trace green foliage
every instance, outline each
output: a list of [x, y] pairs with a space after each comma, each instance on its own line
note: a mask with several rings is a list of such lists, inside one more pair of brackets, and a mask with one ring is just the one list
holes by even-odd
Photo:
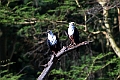
[[58, 74], [63, 75], [67, 73], [65, 72], [61, 69], [57, 70], [53, 69], [51, 73], [52, 74]]
[[[112, 68], [109, 70], [109, 72], [106, 73], [112, 78], [114, 79], [115, 77], [117, 77], [118, 75], [120, 75], [120, 59], [118, 58], [111, 59], [111, 61], [110, 62], [113, 63], [113, 64], [110, 65], [114, 65], [117, 64], [116, 67], [114, 67], [113, 69]], [[116, 63], [114, 64], [114, 63]]]
[[6, 60], [4, 60], [0, 61], [0, 65], [1, 63], [0, 68], [1, 68], [0, 71], [0, 80], [18, 80], [22, 75], [23, 74], [17, 75], [4, 68], [9, 67], [11, 67], [9, 66], [15, 64], [15, 62], [10, 62], [10, 60], [8, 59]]
[[[30, 2], [29, 2], [25, 5], [18, 5], [13, 8], [10, 8], [10, 4], [9, 6], [4, 6], [0, 5], [0, 15], [1, 13], [0, 18], [1, 19], [0, 23], [5, 23], [14, 24], [18, 24], [16, 23], [21, 22], [25, 21], [26, 18], [32, 18], [34, 14], [33, 14], [35, 10], [36, 9], [31, 6], [27, 6], [32, 3]], [[9, 2], [9, 4], [15, 2], [13, 1], [11, 2]]]
[[[0, 76], [0, 80], [19, 80], [19, 79], [22, 75], [23, 74], [19, 75], [14, 75], [13, 73], [9, 73], [9, 71], [7, 70], [1, 71], [0, 69], [0, 75], [2, 75], [4, 76]], [[3, 75], [3, 74], [4, 74], [5, 75]]]
[[22, 35], [28, 37], [30, 35], [28, 31], [30, 28], [31, 30], [31, 26], [25, 26], [25, 27], [20, 29], [17, 33], [17, 34], [21, 36]]
[[[93, 77], [92, 76], [92, 75], [97, 73], [97, 72], [101, 71], [105, 69], [107, 69], [107, 68], [110, 64], [114, 64], [115, 65], [114, 68], [115, 69], [107, 70], [106, 71], [106, 75], [100, 76], [101, 77], [96, 78], [96, 80], [110, 80], [115, 78], [115, 76], [117, 77], [120, 73], [120, 67], [119, 69], [120, 65], [119, 66], [120, 62], [119, 64], [120, 59], [115, 57], [114, 57], [109, 60], [101, 61], [102, 60], [106, 57], [111, 56], [109, 55], [114, 55], [112, 54], [114, 53], [110, 52], [106, 54], [104, 54], [102, 53], [95, 57], [92, 57], [92, 63], [88, 62], [90, 63], [87, 62], [90, 61], [89, 58], [86, 58], [85, 62], [83, 63], [79, 66], [71, 66], [70, 70], [68, 71], [63, 71], [62, 69], [56, 70], [55, 69], [53, 70], [52, 71], [50, 75], [56, 75], [54, 74], [63, 75], [67, 76], [67, 78], [65, 78], [61, 76], [61, 78], [59, 79], [67, 80], [71, 79], [76, 80], [85, 80], [90, 77], [95, 78]], [[108, 77], [106, 77], [107, 74], [107, 76], [110, 76]], [[57, 76], [56, 79], [54, 80], [57, 80]], [[111, 77], [111, 79], [108, 78]], [[86, 62], [88, 63], [85, 63]]]

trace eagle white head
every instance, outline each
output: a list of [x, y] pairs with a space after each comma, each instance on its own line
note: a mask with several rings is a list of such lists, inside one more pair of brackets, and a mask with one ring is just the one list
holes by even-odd
[[74, 27], [75, 22], [74, 24], [74, 22], [70, 22], [69, 25], [69, 27]]
[[53, 35], [52, 31], [50, 30], [47, 31], [48, 35]]

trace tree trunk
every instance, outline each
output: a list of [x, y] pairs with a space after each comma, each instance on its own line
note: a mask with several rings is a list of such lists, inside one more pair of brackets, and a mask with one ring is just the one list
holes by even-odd
[[108, 7], [104, 5], [110, 1], [108, 0], [98, 0], [98, 2], [103, 8], [103, 12], [104, 22], [106, 30], [106, 36], [109, 41], [111, 45], [111, 46], [118, 57], [120, 57], [120, 49], [115, 42], [115, 39], [114, 41], [113, 37], [111, 33], [110, 26], [108, 22]]
[[6, 32], [7, 34], [7, 29], [3, 28], [4, 29], [1, 29], [3, 33], [3, 34], [0, 38], [0, 48], [1, 48], [0, 52], [0, 56], [2, 56], [1, 59], [1, 61], [4, 60], [8, 59], [7, 58], [7, 36]]
[[119, 27], [119, 33], [120, 31], [120, 8], [117, 8], [118, 13], [118, 17]]

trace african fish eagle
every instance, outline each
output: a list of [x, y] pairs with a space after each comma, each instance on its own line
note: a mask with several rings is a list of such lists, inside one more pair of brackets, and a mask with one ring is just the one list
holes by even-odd
[[48, 46], [53, 53], [55, 56], [60, 49], [61, 49], [60, 46], [59, 38], [55, 35], [53, 34], [51, 30], [48, 30], [47, 32], [48, 36], [47, 41]]
[[76, 28], [74, 24], [76, 24], [74, 22], [70, 22], [69, 24], [68, 33], [69, 38], [71, 42], [70, 46], [71, 45], [78, 45], [76, 44], [80, 43], [79, 36], [79, 32], [77, 28]]

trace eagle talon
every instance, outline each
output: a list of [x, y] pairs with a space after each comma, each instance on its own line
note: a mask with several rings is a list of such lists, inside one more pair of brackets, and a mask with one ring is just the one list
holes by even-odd
[[72, 46], [72, 44], [68, 45], [71, 46]]
[[54, 53], [55, 54], [53, 54], [55, 58], [57, 54]]
[[75, 44], [70, 44], [69, 47], [73, 47], [74, 45]]
[[77, 43], [72, 44], [75, 46], [76, 44]]

